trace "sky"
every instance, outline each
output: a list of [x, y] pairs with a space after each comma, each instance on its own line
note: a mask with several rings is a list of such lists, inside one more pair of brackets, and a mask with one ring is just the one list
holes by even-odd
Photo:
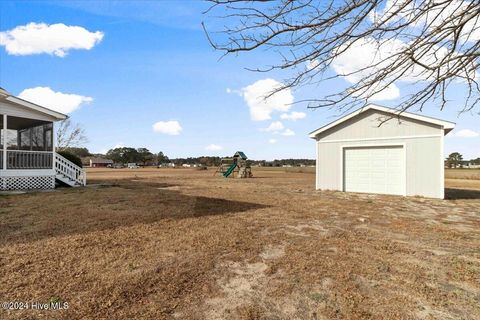
[[[339, 79], [328, 85], [310, 86], [282, 92], [265, 101], [263, 97], [286, 79], [284, 74], [276, 72], [263, 73], [253, 72], [246, 69], [265, 65], [277, 57], [272, 51], [260, 50], [236, 56], [224, 56], [210, 46], [201, 25], [204, 20], [212, 31], [221, 28], [221, 21], [203, 14], [209, 4], [198, 1], [9, 1], [0, 1], [0, 86], [15, 95], [69, 115], [72, 121], [80, 124], [85, 130], [89, 141], [86, 146], [91, 152], [102, 153], [117, 146], [145, 147], [154, 152], [162, 151], [171, 158], [206, 155], [227, 156], [241, 149], [252, 159], [315, 158], [314, 141], [308, 137], [308, 133], [338, 118], [341, 114], [337, 110], [309, 109], [296, 101], [306, 98], [321, 97], [356, 79]], [[480, 157], [480, 116], [477, 112], [459, 114], [455, 105], [462, 105], [461, 93], [452, 96], [449, 108], [440, 112], [435, 104], [426, 105], [421, 114], [455, 122], [457, 127], [445, 138], [445, 155], [458, 150], [467, 159]], [[365, 46], [333, 65], [333, 72], [347, 71], [362, 63], [360, 56], [368, 56]], [[384, 106], [394, 106], [403, 89], [400, 84], [374, 102]]]

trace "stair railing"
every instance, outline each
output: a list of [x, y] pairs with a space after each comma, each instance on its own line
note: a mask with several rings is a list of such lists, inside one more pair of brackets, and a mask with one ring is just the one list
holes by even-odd
[[57, 153], [55, 153], [55, 167], [56, 173], [64, 176], [74, 181], [78, 184], [84, 186], [86, 185], [86, 174], [85, 170], [75, 164]]

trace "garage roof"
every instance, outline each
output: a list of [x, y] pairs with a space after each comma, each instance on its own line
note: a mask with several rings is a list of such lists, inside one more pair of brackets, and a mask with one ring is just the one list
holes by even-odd
[[370, 105], [359, 109], [341, 118], [322, 127], [311, 132], [309, 135], [310, 138], [315, 138], [319, 134], [344, 122], [356, 116], [369, 110], [376, 110], [391, 114], [393, 118], [400, 116], [433, 124], [440, 126], [445, 130], [445, 134], [452, 130], [455, 126], [455, 123], [434, 118], [420, 115], [408, 112], [376, 105]]

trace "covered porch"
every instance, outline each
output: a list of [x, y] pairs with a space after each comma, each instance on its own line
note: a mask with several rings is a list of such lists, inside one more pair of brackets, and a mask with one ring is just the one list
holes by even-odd
[[52, 121], [41, 120], [9, 115], [5, 114], [0, 114], [0, 169], [2, 178], [0, 182], [0, 189], [7, 190], [30, 189], [51, 189], [55, 187], [55, 163], [53, 125]]
[[9, 94], [6, 90], [0, 88], [0, 190], [54, 189], [56, 181], [73, 187], [86, 185], [86, 174], [84, 170], [55, 152], [54, 122], [66, 119], [66, 115], [57, 112], [32, 103]]
[[0, 169], [5, 171], [12, 170], [54, 170], [53, 131], [53, 122], [10, 116], [4, 114], [1, 115], [0, 132]]

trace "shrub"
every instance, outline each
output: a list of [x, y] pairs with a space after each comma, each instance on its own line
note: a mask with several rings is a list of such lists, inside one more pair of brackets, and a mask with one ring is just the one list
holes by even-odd
[[57, 153], [62, 156], [76, 165], [83, 168], [81, 158], [74, 154], [70, 152], [66, 151], [58, 151]]

